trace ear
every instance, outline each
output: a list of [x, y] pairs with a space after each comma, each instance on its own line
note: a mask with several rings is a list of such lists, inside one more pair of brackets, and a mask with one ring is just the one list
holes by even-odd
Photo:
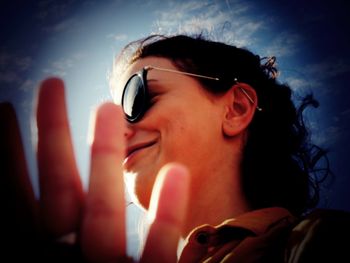
[[225, 97], [225, 109], [222, 126], [224, 134], [228, 136], [233, 136], [237, 135], [245, 130], [253, 119], [254, 114], [257, 107], [257, 96], [255, 90], [249, 85], [245, 83], [238, 83], [233, 85], [230, 90], [226, 92]]

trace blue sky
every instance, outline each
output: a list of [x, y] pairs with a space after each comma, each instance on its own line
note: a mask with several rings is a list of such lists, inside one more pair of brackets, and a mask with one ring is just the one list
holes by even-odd
[[[278, 67], [280, 71], [280, 81], [289, 83], [298, 95], [312, 92], [320, 102], [320, 108], [308, 112], [308, 121], [312, 129], [314, 140], [330, 150], [331, 165], [336, 178], [331, 188], [326, 193], [320, 205], [335, 208], [350, 210], [348, 185], [350, 185], [349, 163], [350, 147], [349, 130], [350, 116], [349, 91], [348, 84], [350, 80], [349, 21], [345, 1], [307, 1], [205, 0], [174, 1], [164, 0], [137, 1], [109, 0], [104, 1], [90, 0], [65, 0], [11, 1], [1, 1], [0, 8], [1, 37], [0, 48], [0, 101], [10, 101], [14, 104], [19, 117], [34, 188], [38, 191], [34, 148], [35, 142], [35, 127], [30, 120], [33, 113], [33, 100], [39, 83], [46, 77], [54, 75], [62, 77], [66, 83], [69, 114], [77, 159], [85, 187], [88, 181], [88, 166], [89, 152], [87, 144], [87, 132], [90, 112], [101, 102], [110, 99], [107, 77], [114, 57], [126, 43], [153, 33], [203, 33], [216, 40], [247, 48], [263, 57], [273, 55], [277, 56]], [[135, 219], [130, 219], [135, 225]]]

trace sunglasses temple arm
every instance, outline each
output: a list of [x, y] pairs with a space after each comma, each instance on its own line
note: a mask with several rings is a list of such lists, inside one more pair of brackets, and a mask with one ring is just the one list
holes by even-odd
[[[241, 87], [240, 88], [240, 89], [252, 104], [255, 104], [254, 100], [253, 100], [247, 92]], [[256, 106], [256, 109], [259, 111], [263, 111], [261, 110], [263, 109], [258, 106]]]
[[[186, 75], [202, 78], [214, 80], [219, 80], [219, 78], [206, 76], [192, 73], [175, 70], [169, 69], [160, 68], [152, 66], [147, 66], [143, 69], [148, 70], [155, 69], [157, 70], [169, 72]], [[256, 103], [254, 101], [244, 89], [240, 87], [241, 90], [252, 104]], [[263, 111], [261, 110], [263, 109], [258, 106], [256, 106], [256, 109], [259, 111]], [[237, 79], [234, 80], [238, 83]]]
[[148, 70], [154, 69], [162, 71], [170, 72], [179, 74], [192, 76], [202, 78], [214, 80], [219, 80], [219, 78], [206, 76], [198, 74], [197, 74], [186, 72], [176, 70], [160, 68], [152, 66], [146, 66], [145, 69]]

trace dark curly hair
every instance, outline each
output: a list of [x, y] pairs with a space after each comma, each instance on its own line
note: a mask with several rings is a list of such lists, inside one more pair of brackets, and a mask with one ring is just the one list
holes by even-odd
[[[300, 107], [296, 107], [292, 99], [292, 92], [289, 86], [277, 82], [277, 70], [275, 66], [275, 57], [267, 58], [262, 58], [245, 49], [204, 39], [201, 35], [194, 37], [182, 35], [170, 36], [153, 35], [146, 38], [133, 42], [126, 46], [116, 62], [117, 65], [124, 59], [125, 65], [129, 65], [141, 58], [153, 56], [168, 58], [181, 70], [203, 75], [218, 77], [221, 81], [213, 81], [200, 78], [198, 80], [206, 90], [214, 94], [224, 93], [235, 83], [235, 79], [250, 85], [256, 90], [259, 105], [263, 110], [256, 113], [249, 127], [249, 133], [244, 152], [242, 164], [243, 188], [250, 205], [255, 209], [274, 206], [284, 207], [296, 215], [300, 215], [308, 209], [316, 206], [319, 200], [319, 183], [330, 173], [326, 151], [311, 143], [309, 133], [305, 126], [303, 115], [304, 110], [310, 105], [317, 107], [318, 103], [311, 95], [307, 95], [301, 102]], [[321, 159], [326, 160], [326, 166], [320, 169], [317, 164]], [[322, 179], [318, 176], [322, 171]]]

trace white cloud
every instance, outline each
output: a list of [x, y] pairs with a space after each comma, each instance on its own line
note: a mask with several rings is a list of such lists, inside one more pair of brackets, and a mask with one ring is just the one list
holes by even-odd
[[3, 51], [1, 52], [0, 53], [0, 68], [5, 67], [12, 59], [10, 54], [4, 51]]
[[67, 73], [70, 69], [74, 67], [77, 62], [85, 57], [85, 54], [81, 53], [82, 52], [77, 52], [67, 57], [58, 59], [59, 60], [53, 61], [50, 64], [50, 65], [42, 70], [45, 73], [62, 77], [67, 75]]
[[7, 70], [9, 71], [4, 71], [0, 72], [0, 83], [9, 83], [7, 84], [13, 83], [17, 83], [21, 82], [21, 79], [19, 75], [14, 71]]
[[43, 27], [43, 30], [46, 32], [52, 32], [56, 33], [64, 31], [69, 29], [76, 28], [74, 27], [78, 24], [77, 23], [76, 19], [70, 18], [61, 21], [55, 24], [51, 25], [47, 25]]
[[287, 77], [286, 80], [286, 81], [290, 86], [294, 90], [298, 90], [307, 87], [309, 87], [309, 82], [304, 79], [300, 78], [291, 77]]
[[350, 116], [350, 108], [347, 109], [341, 112], [341, 115], [344, 116]]
[[336, 142], [341, 139], [341, 137], [345, 134], [342, 128], [337, 126], [331, 126], [321, 131], [320, 130], [316, 130], [318, 131], [313, 133], [313, 137], [312, 138], [315, 144], [328, 147]]
[[0, 50], [0, 83], [13, 84], [20, 85], [23, 81], [23, 76], [30, 68], [34, 60], [29, 56], [20, 54], [19, 52], [13, 52], [15, 51], [10, 52], [6, 50]]
[[50, 0], [42, 0], [37, 2], [37, 7], [38, 11], [37, 12], [36, 17], [41, 20], [44, 20], [48, 18], [52, 19], [53, 18], [60, 18], [66, 16], [75, 0], [60, 1]]
[[18, 57], [16, 61], [15, 62], [18, 68], [22, 71], [29, 69], [32, 63], [32, 58], [28, 56], [24, 57]]
[[176, 17], [182, 16], [183, 14], [185, 15], [188, 13], [197, 11], [209, 6], [210, 4], [211, 6], [210, 1], [205, 0], [203, 1], [192, 0], [185, 2], [186, 1], [181, 2], [177, 1], [169, 1], [169, 10], [172, 10], [170, 11], [162, 14], [164, 20], [165, 17], [166, 19], [166, 15], [175, 14]]
[[43, 69], [43, 72], [49, 74], [56, 75], [62, 77], [66, 75], [68, 70], [71, 68], [72, 68], [73, 64], [71, 59], [63, 58], [62, 59], [55, 61], [51, 62], [51, 63], [50, 67]]
[[9, 70], [9, 69], [17, 71], [25, 71], [31, 67], [33, 61], [31, 57], [26, 55], [22, 55], [17, 52], [9, 52], [4, 50], [0, 52], [0, 69], [4, 69]]
[[236, 33], [237, 37], [234, 41], [236, 45], [242, 47], [246, 47], [252, 45], [255, 41], [256, 40], [253, 36], [255, 33], [264, 27], [264, 23], [261, 21], [253, 22], [255, 21], [245, 21], [245, 23], [239, 24], [237, 24], [236, 29], [232, 30]]
[[[300, 74], [295, 75], [294, 72], [290, 72], [281, 70], [280, 73], [279, 80], [284, 83], [288, 84], [292, 90], [297, 92], [297, 94], [302, 94], [302, 91], [306, 91], [308, 93], [309, 91], [319, 89], [324, 87], [323, 84], [324, 84], [322, 81], [315, 77], [308, 77], [303, 74], [298, 75]], [[283, 76], [286, 75], [286, 77]]]
[[349, 108], [337, 113], [331, 117], [331, 123], [326, 125], [326, 127], [324, 122], [319, 122], [315, 120], [309, 123], [312, 131], [312, 141], [318, 145], [329, 147], [339, 142], [345, 138], [348, 138], [349, 130], [344, 123], [347, 123], [350, 115], [350, 108]]
[[36, 3], [36, 11], [35, 16], [39, 21], [42, 26], [42, 30], [49, 33], [53, 32], [54, 33], [60, 32], [74, 28], [78, 24], [78, 20], [73, 18], [72, 13], [76, 7], [76, 0], [67, 0], [63, 1], [49, 0], [41, 0]]
[[153, 26], [156, 33], [171, 34], [175, 33], [194, 34], [202, 33], [209, 36], [212, 40], [220, 41], [240, 46], [250, 46], [254, 41], [253, 35], [258, 31], [264, 27], [264, 22], [255, 17], [246, 14], [251, 9], [250, 5], [242, 1], [226, 1], [224, 5], [218, 2], [206, 1], [199, 1], [193, 0], [185, 3], [175, 1], [169, 2], [166, 10], [156, 10], [154, 15], [158, 18]]
[[236, 16], [239, 15], [243, 14], [250, 10], [252, 8], [251, 4], [246, 2], [247, 1], [231, 0], [226, 0], [225, 2], [227, 7], [232, 15]]
[[265, 54], [272, 56], [280, 57], [289, 56], [293, 55], [299, 51], [298, 46], [300, 46], [301, 38], [299, 34], [291, 32], [281, 32], [276, 38], [272, 40], [270, 45], [266, 48], [266, 50]]
[[25, 112], [26, 114], [30, 114], [33, 110], [34, 105], [35, 101], [30, 97], [26, 99], [25, 99], [20, 102], [20, 106], [24, 113]]
[[350, 63], [344, 61], [344, 59], [338, 58], [328, 58], [321, 62], [320, 63], [307, 65], [304, 70], [309, 74], [311, 74], [319, 76], [319, 78], [324, 79], [337, 76], [337, 75], [345, 73], [350, 72]]
[[124, 34], [110, 34], [106, 36], [108, 37], [106, 38], [111, 38], [117, 41], [124, 41], [128, 39], [128, 35]]
[[[330, 79], [339, 75], [350, 72], [350, 64], [340, 58], [326, 58], [322, 61], [317, 63], [308, 64], [303, 67], [301, 75], [297, 77], [293, 76], [286, 77], [286, 81], [294, 90], [298, 90], [308, 88], [315, 90], [319, 93], [321, 92], [324, 96], [329, 93], [334, 92], [334, 87], [326, 84]], [[290, 75], [294, 75], [291, 72]]]
[[29, 91], [34, 90], [36, 86], [34, 85], [36, 85], [33, 80], [29, 79], [26, 79], [19, 88], [19, 90], [21, 90], [25, 92]]

